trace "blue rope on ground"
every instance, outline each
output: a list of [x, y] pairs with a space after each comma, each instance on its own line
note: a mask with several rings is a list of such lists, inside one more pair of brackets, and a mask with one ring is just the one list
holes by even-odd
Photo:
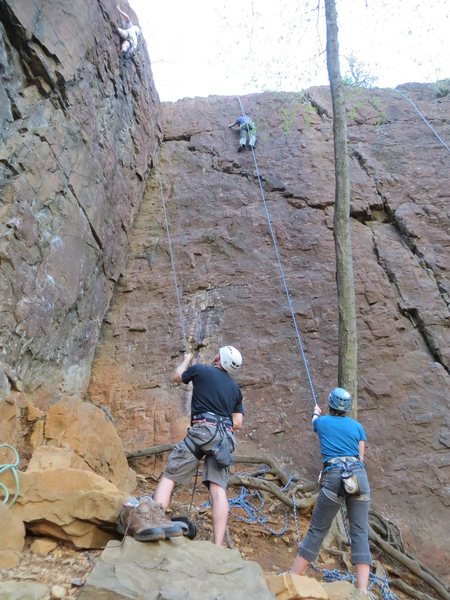
[[[374, 574], [370, 573], [369, 578], [369, 591], [372, 591], [374, 587], [378, 588], [383, 600], [397, 600], [397, 597], [390, 588], [389, 583], [386, 577], [380, 577]], [[325, 581], [329, 583], [336, 581], [349, 581], [353, 586], [355, 583], [355, 576], [352, 574], [342, 572], [336, 569], [322, 569], [311, 563], [311, 567], [322, 576]]]
[[9, 491], [7, 487], [4, 483], [0, 482], [0, 493], [3, 497], [1, 503], [4, 504], [12, 505], [18, 497], [20, 488], [18, 476], [17, 471], [19, 463], [19, 456], [17, 450], [13, 447], [8, 444], [0, 444], [0, 449], [5, 448], [9, 450], [13, 453], [14, 458], [14, 462], [0, 465], [0, 475], [7, 471], [11, 471], [14, 481], [15, 487], [15, 491], [14, 495], [11, 500]]
[[[250, 492], [245, 486], [241, 486], [239, 495], [229, 500], [229, 504], [230, 508], [238, 508], [243, 509], [247, 516], [245, 517], [232, 513], [233, 518], [239, 521], [249, 524], [256, 523], [260, 525], [274, 536], [278, 537], [286, 533], [288, 527], [289, 513], [288, 509], [286, 509], [284, 517], [284, 526], [278, 531], [276, 531], [267, 525], [269, 517], [263, 514], [262, 510], [265, 504], [264, 500], [258, 491]], [[259, 502], [259, 506], [256, 506], [247, 500], [249, 496], [252, 498], [256, 498]]]

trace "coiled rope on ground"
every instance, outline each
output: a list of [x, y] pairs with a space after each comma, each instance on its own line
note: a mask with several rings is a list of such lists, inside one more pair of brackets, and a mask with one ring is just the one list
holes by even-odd
[[19, 457], [17, 450], [12, 446], [8, 444], [0, 444], [0, 450], [4, 448], [12, 452], [14, 458], [13, 462], [0, 464], [0, 475], [9, 471], [11, 472], [14, 482], [15, 488], [14, 496], [10, 499], [10, 493], [8, 487], [4, 483], [0, 481], [0, 493], [3, 497], [1, 501], [2, 504], [6, 504], [10, 506], [15, 502], [19, 494], [20, 488], [18, 475]]

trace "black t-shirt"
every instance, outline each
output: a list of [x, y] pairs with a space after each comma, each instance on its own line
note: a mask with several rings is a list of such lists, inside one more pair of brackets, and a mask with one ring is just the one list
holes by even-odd
[[243, 399], [241, 391], [237, 384], [226, 371], [213, 366], [197, 364], [190, 367], [182, 373], [182, 381], [186, 384], [193, 381], [193, 391], [191, 405], [191, 415], [207, 412], [211, 412], [220, 416], [231, 418], [232, 413], [239, 413], [244, 414], [243, 405]]

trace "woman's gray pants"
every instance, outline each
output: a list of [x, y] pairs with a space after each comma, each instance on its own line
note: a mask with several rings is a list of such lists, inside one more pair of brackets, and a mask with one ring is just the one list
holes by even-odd
[[310, 526], [299, 550], [299, 555], [310, 562], [314, 562], [319, 552], [322, 542], [330, 527], [334, 518], [341, 507], [345, 504], [347, 509], [350, 531], [351, 558], [352, 564], [372, 564], [368, 539], [368, 516], [370, 497], [370, 489], [365, 468], [359, 468], [352, 470], [358, 479], [360, 495], [349, 495], [344, 492], [341, 477], [341, 470], [337, 468], [332, 468], [323, 474], [321, 484], [321, 489], [314, 507]]

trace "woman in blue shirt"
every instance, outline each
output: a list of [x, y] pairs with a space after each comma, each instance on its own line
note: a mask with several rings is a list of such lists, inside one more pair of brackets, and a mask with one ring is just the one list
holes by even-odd
[[364, 430], [360, 423], [345, 415], [351, 408], [352, 396], [344, 388], [334, 388], [328, 396], [329, 415], [321, 416], [321, 408], [316, 404], [313, 416], [313, 427], [319, 438], [323, 464], [323, 468], [320, 480], [320, 491], [313, 512], [310, 526], [292, 566], [291, 572], [302, 575], [310, 563], [315, 561], [324, 538], [341, 506], [346, 505], [350, 528], [351, 559], [356, 569], [356, 586], [366, 594], [370, 574], [371, 558], [368, 539], [368, 515], [370, 499], [370, 489], [364, 462], [365, 442], [366, 438]]

